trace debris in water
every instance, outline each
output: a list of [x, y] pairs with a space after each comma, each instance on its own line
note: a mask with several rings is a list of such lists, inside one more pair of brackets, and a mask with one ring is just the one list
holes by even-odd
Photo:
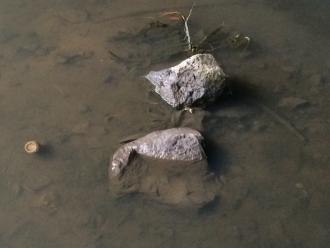
[[246, 48], [250, 45], [251, 41], [251, 38], [242, 34], [238, 32], [234, 32], [228, 39], [229, 46], [235, 49], [242, 48]]
[[25, 143], [24, 148], [25, 152], [29, 154], [31, 154], [38, 153], [40, 150], [40, 145], [37, 141], [33, 140], [31, 141], [29, 141]]

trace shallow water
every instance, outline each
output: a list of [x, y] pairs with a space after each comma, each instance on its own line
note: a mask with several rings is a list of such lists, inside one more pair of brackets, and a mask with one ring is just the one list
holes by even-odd
[[[208, 33], [223, 23], [229, 30], [240, 32], [251, 37], [252, 43], [248, 50], [240, 51], [223, 49], [212, 51], [230, 78], [232, 93], [223, 97], [203, 114], [203, 131], [208, 143], [207, 150], [210, 166], [216, 172], [219, 182], [219, 197], [215, 203], [201, 209], [185, 209], [170, 207], [140, 196], [129, 196], [118, 199], [109, 194], [107, 170], [109, 159], [123, 138], [134, 133], [144, 133], [178, 124], [171, 121], [176, 113], [150, 91], [151, 87], [142, 76], [148, 71], [175, 64], [181, 56], [171, 56], [185, 48], [176, 33], [155, 33], [159, 40], [136, 41], [131, 37], [159, 16], [159, 12], [177, 10], [187, 13], [191, 6], [191, 1], [101, 0], [62, 0], [54, 1], [0, 0], [0, 130], [2, 137], [0, 144], [0, 247], [179, 247], [327, 247], [330, 242], [330, 171], [329, 167], [330, 81], [330, 4], [326, 1], [256, 0], [252, 1], [206, 0], [197, 2], [190, 21], [191, 31], [197, 35]], [[24, 142], [34, 139], [46, 145], [46, 150], [38, 156], [28, 155], [23, 150]], [[199, 115], [186, 125], [201, 127]], [[109, 53], [109, 49], [127, 60], [117, 61]], [[122, 40], [117, 40], [124, 32], [130, 35]]]

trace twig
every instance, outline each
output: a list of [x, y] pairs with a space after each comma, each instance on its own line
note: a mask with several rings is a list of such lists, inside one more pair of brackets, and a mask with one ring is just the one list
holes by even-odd
[[193, 46], [192, 45], [191, 38], [188, 25], [188, 21], [192, 13], [192, 11], [195, 5], [195, 4], [194, 2], [191, 8], [187, 17], [182, 16], [183, 20], [184, 20], [184, 24], [185, 28], [184, 29], [186, 37], [185, 37], [187, 41], [188, 45], [188, 49], [191, 50], [192, 50]]
[[188, 16], [186, 18], [181, 12], [177, 11], [166, 11], [161, 13], [161, 16], [166, 16], [168, 19], [173, 20], [177, 20], [182, 19], [182, 20], [184, 23], [185, 41], [186, 40], [188, 44], [188, 49], [189, 51], [193, 51], [193, 46], [189, 30], [188, 22], [193, 10], [195, 4], [194, 2], [191, 8], [190, 8]]
[[[103, 18], [96, 20], [90, 20], [95, 24], [102, 23], [116, 20], [128, 18], [133, 18], [140, 17], [140, 16], [152, 14], [160, 12], [165, 12], [169, 11], [174, 8], [172, 7], [173, 8], [168, 8], [166, 9], [162, 8], [158, 9], [144, 10], [133, 12], [121, 15], [116, 16], [112, 16]], [[207, 4], [199, 3], [197, 7], [200, 8], [215, 8], [213, 7], [220, 4], [213, 4], [215, 3], [209, 4]], [[189, 8], [191, 6], [183, 5], [181, 6], [177, 6], [175, 7], [179, 10], [184, 10]], [[223, 4], [225, 3], [221, 3], [221, 6], [225, 5]]]

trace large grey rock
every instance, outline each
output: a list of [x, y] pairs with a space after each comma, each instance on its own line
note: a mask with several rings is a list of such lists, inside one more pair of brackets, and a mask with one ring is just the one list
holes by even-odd
[[186, 106], [190, 106], [197, 102], [204, 101], [208, 102], [213, 100], [224, 90], [224, 83], [226, 76], [225, 74], [211, 54], [196, 54], [185, 60], [173, 67], [158, 71], [152, 71], [145, 76], [155, 87], [155, 92], [159, 94], [165, 101], [173, 107], [178, 108]]
[[206, 157], [201, 143], [203, 139], [202, 135], [196, 130], [188, 128], [173, 128], [165, 130], [156, 131], [136, 140], [123, 145], [114, 153], [109, 170], [110, 177], [115, 177], [120, 176], [123, 171], [128, 164], [132, 154], [136, 153], [153, 158], [178, 161], [199, 161]]
[[[199, 132], [189, 128], [174, 128], [161, 131], [153, 132], [132, 142], [126, 144], [119, 148], [114, 154], [109, 168], [110, 178], [110, 192], [117, 196], [122, 196], [133, 193], [138, 193], [158, 202], [176, 207], [195, 208], [199, 208], [216, 199], [218, 188], [218, 184], [213, 174], [209, 172], [207, 160], [201, 143], [203, 138]], [[137, 156], [130, 156], [135, 153], [140, 154]]]

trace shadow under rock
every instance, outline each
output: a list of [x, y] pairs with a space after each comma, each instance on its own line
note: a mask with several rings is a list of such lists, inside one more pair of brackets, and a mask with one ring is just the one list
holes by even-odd
[[220, 109], [224, 110], [229, 107], [235, 106], [235, 110], [242, 106], [242, 110], [243, 109], [250, 105], [253, 109], [255, 106], [254, 102], [261, 98], [261, 90], [244, 81], [236, 78], [229, 79], [225, 90], [222, 96], [212, 105], [207, 109], [211, 114], [207, 120], [206, 118], [203, 122], [204, 129], [203, 134], [205, 138], [205, 143], [206, 147], [209, 166], [210, 171], [212, 171], [217, 177], [221, 174], [226, 173], [227, 170], [228, 158], [224, 149], [214, 137], [214, 130], [210, 121], [215, 118], [220, 118], [213, 115]]
[[227, 169], [226, 165], [228, 164], [228, 160], [225, 152], [222, 147], [221, 147], [211, 138], [206, 134], [204, 134], [206, 151], [207, 155], [208, 165], [210, 172], [214, 173], [216, 177], [220, 177], [219, 176], [227, 171]]

